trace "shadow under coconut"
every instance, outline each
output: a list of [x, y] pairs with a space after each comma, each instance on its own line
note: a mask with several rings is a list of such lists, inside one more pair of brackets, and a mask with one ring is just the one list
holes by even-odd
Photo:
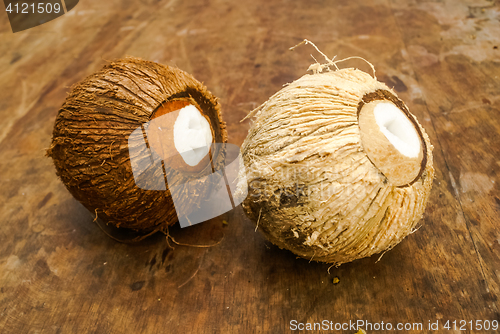
[[[156, 275], [158, 271], [162, 271], [162, 284], [172, 285], [172, 287], [180, 287], [195, 275], [199, 269], [202, 258], [209, 248], [218, 246], [224, 239], [223, 225], [221, 216], [202, 223], [186, 228], [181, 228], [178, 224], [168, 227], [165, 232], [157, 232], [152, 235], [136, 233], [132, 231], [121, 231], [111, 230], [115, 245], [111, 245], [112, 248], [120, 248], [112, 253], [122, 254], [121, 258], [128, 263], [122, 263], [128, 266], [128, 275], [133, 276], [133, 274], [143, 275], [147, 273], [144, 281], [140, 280], [130, 285], [132, 291], [139, 290], [142, 286], [154, 284], [154, 282], [145, 282]], [[103, 233], [102, 238], [111, 239]]]
[[[213, 247], [217, 247], [224, 239], [224, 215], [188, 228], [182, 228], [177, 224], [168, 228], [167, 233], [157, 232], [146, 237], [144, 235], [123, 229], [111, 229], [102, 222], [75, 200], [71, 199], [58, 212], [57, 217], [58, 225], [67, 224], [65, 228], [73, 231], [72, 235], [59, 236], [57, 240], [44, 240], [45, 249], [51, 252], [50, 243], [54, 249], [62, 246], [75, 257], [79, 259], [79, 263], [72, 275], [78, 276], [84, 273], [91, 273], [87, 291], [91, 296], [105, 289], [117, 290], [113, 293], [132, 292], [147, 288], [155, 290], [155, 276], [161, 277], [162, 283], [165, 287], [176, 289], [194, 277], [195, 273], [199, 270], [202, 259], [207, 250]], [[120, 237], [124, 242], [119, 242]]]
[[[268, 305], [275, 308], [276, 317], [289, 320], [294, 319], [304, 323], [311, 320], [326, 319], [344, 321], [349, 319], [336, 318], [336, 312], [332, 310], [343, 310], [342, 314], [353, 314], [361, 312], [371, 305], [395, 305], [394, 295], [396, 290], [402, 290], [401, 295], [409, 290], [408, 284], [421, 284], [411, 282], [410, 278], [419, 276], [410, 255], [411, 242], [406, 240], [392, 250], [388, 252], [378, 261], [382, 254], [376, 254], [370, 257], [343, 264], [339, 267], [333, 267], [329, 264], [306, 260], [298, 257], [290, 251], [282, 249], [270, 243], [259, 233], [254, 232], [255, 226], [250, 220], [245, 218], [244, 228], [248, 233], [252, 233], [257, 241], [255, 246], [256, 260], [259, 264], [259, 271], [242, 270], [235, 281], [243, 281], [247, 276], [250, 287], [246, 291], [254, 291], [258, 298], [255, 305]], [[401, 285], [393, 286], [394, 276], [401, 276]], [[386, 316], [391, 317], [393, 310], [388, 309]], [[408, 296], [415, 300], [419, 296]]]
[[[57, 237], [58, 250], [54, 251], [50, 265], [56, 261], [66, 268], [66, 272], [59, 272], [61, 284], [50, 289], [62, 292], [76, 301], [89, 300], [102, 301], [105, 309], [113, 310], [117, 308], [139, 322], [144, 320], [144, 308], [151, 315], [179, 314], [190, 318], [212, 309], [225, 313], [220, 322], [240, 320], [242, 310], [235, 305], [244, 305], [246, 316], [262, 314], [269, 314], [270, 324], [275, 325], [272, 319], [298, 320], [325, 319], [345, 321], [346, 314], [362, 314], [371, 305], [396, 305], [393, 295], [402, 295], [408, 288], [408, 284], [413, 284], [418, 288], [424, 284], [418, 281], [421, 277], [409, 254], [413, 242], [409, 238], [390, 251], [377, 263], [378, 255], [344, 264], [338, 268], [333, 267], [328, 271], [330, 265], [300, 258], [269, 243], [244, 214], [240, 206], [224, 215], [187, 228], [181, 228], [177, 225], [169, 228], [168, 233], [177, 243], [159, 232], [139, 242], [126, 244], [117, 242], [105, 235], [93, 221], [95, 217], [75, 201], [71, 200], [58, 213], [58, 225], [70, 224], [69, 229], [75, 229], [74, 234]], [[389, 319], [397, 317], [395, 309], [389, 307], [379, 311]], [[408, 305], [419, 306], [420, 295], [409, 295]], [[390, 282], [394, 282], [394, 276], [401, 277], [402, 285], [389, 287]], [[74, 265], [67, 263], [68, 255], [77, 261]], [[73, 277], [81, 277], [76, 282]], [[335, 310], [344, 310], [338, 314]]]

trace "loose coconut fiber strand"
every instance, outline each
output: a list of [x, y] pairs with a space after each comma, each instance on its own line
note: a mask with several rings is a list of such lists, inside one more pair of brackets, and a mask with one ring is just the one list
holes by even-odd
[[393, 186], [367, 157], [361, 145], [357, 114], [359, 105], [364, 95], [379, 90], [388, 91], [395, 95], [385, 84], [379, 82], [363, 71], [352, 69], [343, 69], [304, 76], [285, 87], [253, 112], [254, 120], [248, 135], [242, 146], [249, 195], [243, 205], [246, 212], [274, 244], [290, 250], [304, 258], [333, 263], [338, 265], [390, 249], [412, 232], [423, 213], [433, 178], [431, 146], [428, 138], [418, 122], [426, 144], [427, 163], [421, 177], [410, 185], [403, 187]]

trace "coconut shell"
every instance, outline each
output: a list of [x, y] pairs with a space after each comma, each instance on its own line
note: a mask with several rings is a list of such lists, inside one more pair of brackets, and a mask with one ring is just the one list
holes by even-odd
[[[244, 211], [271, 242], [304, 258], [338, 265], [391, 249], [416, 228], [418, 222], [422, 217], [434, 177], [432, 146], [426, 133], [405, 105], [392, 90], [363, 71], [352, 69], [343, 69], [304, 76], [283, 88], [250, 114], [254, 121], [242, 146], [242, 152], [247, 182], [238, 186], [248, 186], [248, 195], [243, 204]], [[405, 184], [395, 184], [371, 161], [362, 143], [358, 118], [359, 110], [366, 104], [377, 100], [386, 100], [395, 104], [411, 121], [418, 130], [422, 143], [421, 169]]]
[[[151, 167], [146, 173], [149, 179], [144, 180], [146, 186], [138, 187], [134, 178], [129, 152], [141, 153], [139, 148], [131, 149], [134, 141], [129, 139], [134, 130], [139, 129], [156, 117], [175, 110], [177, 105], [193, 104], [210, 122], [214, 143], [227, 143], [227, 135], [217, 99], [199, 82], [190, 75], [179, 69], [136, 58], [126, 58], [112, 62], [74, 86], [58, 113], [53, 131], [52, 144], [47, 154], [52, 157], [58, 175], [71, 194], [96, 216], [112, 226], [142, 231], [155, 231], [177, 222], [176, 211], [168, 187], [186, 182], [203, 182], [205, 177], [211, 173], [213, 167], [220, 168], [224, 163], [224, 151], [211, 152], [213, 166], [205, 158], [203, 167], [185, 171], [180, 168], [169, 169], [169, 165], [162, 162], [163, 169]], [[148, 190], [147, 182], [166, 181], [164, 172], [170, 176], [165, 190]], [[206, 195], [201, 189], [199, 194], [191, 194], [189, 199], [182, 202], [186, 207], [193, 206]], [[204, 190], [210, 187], [199, 187]]]

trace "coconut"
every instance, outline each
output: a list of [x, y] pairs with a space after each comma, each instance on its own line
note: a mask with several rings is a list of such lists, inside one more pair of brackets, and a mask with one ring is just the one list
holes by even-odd
[[[98, 218], [111, 226], [140, 231], [156, 231], [173, 224], [178, 220], [170, 189], [175, 187], [181, 197], [183, 184], [189, 184], [192, 190], [196, 183], [203, 184], [214, 169], [223, 167], [225, 154], [220, 144], [214, 151], [215, 143], [226, 143], [227, 135], [217, 99], [199, 82], [190, 75], [179, 69], [136, 58], [126, 58], [112, 62], [74, 86], [57, 115], [53, 132], [52, 143], [46, 154], [52, 157], [58, 175], [71, 194]], [[206, 196], [205, 190], [210, 188], [205, 185], [200, 187], [198, 193], [185, 194], [185, 200], [176, 202], [177, 208], [186, 213]]]
[[315, 73], [305, 75], [284, 87], [249, 115], [254, 120], [241, 149], [247, 182], [240, 181], [239, 187], [248, 187], [248, 195], [243, 204], [244, 211], [271, 242], [304, 258], [338, 265], [389, 250], [414, 231], [423, 214], [430, 192], [434, 174], [431, 147], [428, 136], [402, 100], [387, 86], [361, 70], [350, 68], [322, 71], [326, 67], [316, 63], [311, 68]]

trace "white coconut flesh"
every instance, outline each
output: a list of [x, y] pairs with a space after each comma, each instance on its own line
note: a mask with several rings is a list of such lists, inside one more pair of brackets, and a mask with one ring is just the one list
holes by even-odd
[[175, 101], [168, 103], [164, 103], [150, 122], [147, 127], [147, 138], [149, 146], [155, 151], [168, 166], [178, 170], [195, 171], [193, 168], [204, 168], [210, 162], [209, 152], [213, 139], [212, 129], [208, 120], [200, 111], [197, 107], [184, 101]]
[[413, 125], [400, 109], [390, 102], [377, 103], [373, 111], [376, 122], [382, 132], [398, 151], [402, 154], [410, 158], [415, 158], [419, 155], [421, 146], [419, 137]]
[[196, 166], [209, 152], [210, 146], [212, 142], [212, 133], [210, 125], [207, 120], [196, 107], [192, 105], [188, 105], [180, 110], [174, 125], [174, 145], [176, 149], [180, 154], [185, 163], [190, 166]]
[[420, 135], [417, 131], [416, 126], [401, 109], [391, 102], [386, 100], [376, 100], [364, 105], [361, 109], [359, 115], [359, 125], [362, 145], [367, 155], [372, 162], [388, 180], [393, 186], [404, 186], [409, 184], [415, 180], [420, 173], [422, 168], [423, 150], [422, 139]]

